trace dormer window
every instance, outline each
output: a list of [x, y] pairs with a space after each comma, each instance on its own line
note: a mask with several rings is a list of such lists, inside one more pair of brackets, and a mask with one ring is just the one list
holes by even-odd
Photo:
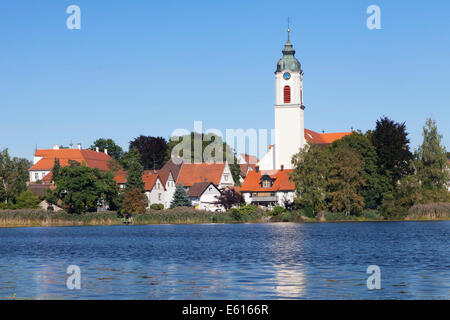
[[268, 175], [266, 174], [261, 177], [261, 187], [264, 188], [271, 188], [273, 185], [273, 181], [271, 177]]

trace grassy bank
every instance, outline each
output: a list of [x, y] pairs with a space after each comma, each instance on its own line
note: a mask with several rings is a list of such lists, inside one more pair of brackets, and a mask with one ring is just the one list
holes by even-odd
[[[155, 224], [190, 224], [213, 223], [254, 223], [277, 222], [296, 222], [300, 223], [315, 222], [343, 222], [405, 220], [450, 220], [450, 203], [435, 203], [426, 205], [417, 205], [411, 208], [405, 216], [386, 219], [378, 211], [372, 210], [363, 211], [359, 216], [346, 216], [339, 213], [323, 212], [314, 217], [306, 215], [301, 211], [285, 212], [278, 212], [264, 211], [260, 209], [252, 210], [248, 207], [242, 210], [233, 209], [225, 213], [215, 213], [204, 211], [198, 211], [191, 208], [178, 208], [170, 210], [149, 210], [144, 214], [133, 215], [132, 223], [136, 225]], [[30, 210], [0, 210], [0, 227], [69, 226], [121, 225], [124, 223], [121, 217], [115, 212], [89, 213], [79, 214], [69, 214], [65, 212], [51, 213], [45, 211], [28, 209]]]

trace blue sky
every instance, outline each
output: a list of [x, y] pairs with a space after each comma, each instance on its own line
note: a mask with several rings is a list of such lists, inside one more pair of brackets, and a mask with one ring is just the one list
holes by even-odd
[[[0, 2], [0, 149], [7, 147], [13, 155], [31, 159], [35, 147], [50, 148], [55, 144], [81, 143], [85, 148], [99, 137], [112, 138], [127, 150], [129, 140], [141, 134], [167, 137], [177, 128], [193, 129], [193, 120], [203, 120], [203, 128], [242, 128], [273, 129], [274, 71], [286, 38], [286, 18], [291, 17], [291, 39], [304, 71], [305, 128], [329, 132], [349, 131], [351, 127], [365, 131], [374, 128], [377, 119], [385, 115], [397, 121], [406, 122], [413, 150], [421, 142], [422, 127], [427, 117], [435, 118], [448, 150], [450, 142], [450, 2], [446, 1], [282, 1], [82, 1], [17, 0]], [[368, 30], [366, 26], [366, 7], [375, 3], [381, 7], [381, 30]], [[66, 25], [66, 7], [76, 3], [81, 9], [81, 30], [67, 30]]]

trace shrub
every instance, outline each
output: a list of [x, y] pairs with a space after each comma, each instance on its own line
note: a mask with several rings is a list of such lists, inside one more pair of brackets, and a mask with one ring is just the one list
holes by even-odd
[[40, 200], [38, 196], [34, 194], [31, 190], [25, 190], [18, 196], [16, 200], [16, 204], [14, 205], [14, 209], [37, 209], [39, 206]]
[[272, 212], [271, 210], [273, 216], [278, 216], [276, 215], [282, 214], [288, 211], [287, 210], [287, 209], [281, 206], [275, 206], [272, 210]]
[[428, 218], [429, 219], [446, 219], [450, 218], [450, 203], [439, 203], [421, 204], [415, 205], [408, 210], [408, 215], [405, 219], [424, 219]]
[[314, 211], [311, 207], [307, 206], [308, 207], [305, 207], [301, 209], [301, 213], [302, 215], [307, 217], [310, 218], [315, 218]]
[[237, 209], [239, 208], [233, 208], [229, 210], [229, 213], [232, 218], [237, 221], [241, 221], [242, 219], [242, 214], [240, 209], [242, 208]]
[[376, 210], [363, 210], [360, 215], [362, 217], [367, 219], [376, 220], [380, 220], [381, 217], [380, 216]]
[[151, 204], [150, 209], [157, 210], [162, 210], [164, 209], [164, 205], [163, 204], [159, 204], [153, 203], [155, 204]]
[[258, 210], [258, 206], [254, 205], [248, 205], [238, 208], [240, 214], [245, 215], [251, 214], [256, 212]]

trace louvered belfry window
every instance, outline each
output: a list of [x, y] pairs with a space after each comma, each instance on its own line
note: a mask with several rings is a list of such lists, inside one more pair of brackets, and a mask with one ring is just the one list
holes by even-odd
[[284, 103], [290, 103], [291, 101], [291, 93], [290, 86], [285, 86], [284, 89]]

